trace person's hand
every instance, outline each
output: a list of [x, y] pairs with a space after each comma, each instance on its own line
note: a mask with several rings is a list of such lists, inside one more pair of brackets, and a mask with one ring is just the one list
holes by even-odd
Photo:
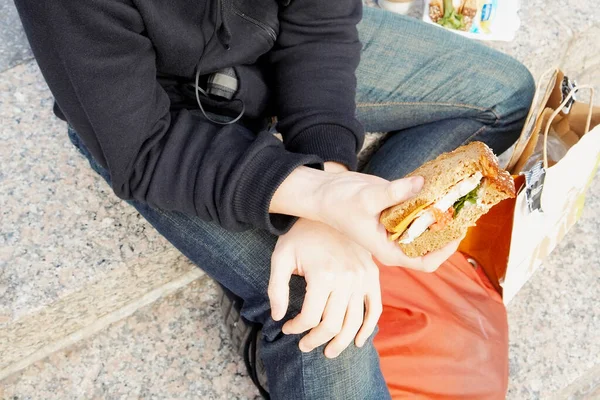
[[284, 317], [287, 311], [289, 298], [289, 280], [294, 273], [306, 279], [306, 292], [301, 312], [283, 325], [283, 334], [299, 334], [311, 330], [300, 340], [299, 348], [306, 353], [323, 344], [329, 342], [325, 349], [325, 355], [330, 358], [337, 357], [353, 340], [356, 346], [362, 347], [375, 328], [382, 311], [378, 268], [368, 252], [334, 229], [321, 223], [300, 218], [289, 232], [279, 238], [272, 256], [271, 271], [268, 291], [273, 319], [278, 321]]
[[278, 189], [273, 197], [270, 207], [271, 212], [298, 216], [321, 222], [334, 228], [368, 251], [383, 264], [390, 266], [401, 266], [428, 272], [434, 271], [457, 249], [459, 241], [453, 242], [441, 249], [421, 257], [413, 258], [406, 256], [395, 242], [389, 240], [385, 228], [379, 221], [380, 213], [387, 208], [409, 199], [419, 192], [423, 184], [423, 180], [420, 176], [396, 180], [391, 182], [375, 176], [352, 172], [329, 173], [304, 167], [300, 167], [291, 174]]
[[430, 253], [422, 257], [410, 258], [403, 253], [397, 243], [389, 240], [385, 227], [379, 221], [381, 212], [389, 207], [410, 199], [420, 191], [423, 185], [423, 177], [414, 177], [396, 180], [391, 182], [379, 177], [359, 173], [348, 172], [335, 174], [326, 185], [322, 185], [316, 196], [320, 205], [318, 220], [331, 226], [348, 236], [352, 240], [366, 248], [370, 252], [383, 264], [391, 266], [401, 266], [428, 272], [434, 271], [453, 253], [457, 250], [459, 242], [455, 241], [435, 252]]

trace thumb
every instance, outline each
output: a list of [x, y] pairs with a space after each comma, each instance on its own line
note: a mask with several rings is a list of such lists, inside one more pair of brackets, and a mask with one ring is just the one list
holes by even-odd
[[273, 257], [271, 265], [271, 271], [268, 289], [268, 295], [270, 302], [272, 320], [279, 321], [284, 317], [287, 311], [289, 299], [289, 282], [295, 266], [289, 263], [289, 261], [280, 257]]
[[405, 178], [392, 181], [385, 185], [382, 185], [380, 194], [376, 198], [378, 202], [378, 207], [382, 210], [395, 205], [411, 198], [418, 194], [422, 188], [425, 180], [419, 176], [415, 177]]

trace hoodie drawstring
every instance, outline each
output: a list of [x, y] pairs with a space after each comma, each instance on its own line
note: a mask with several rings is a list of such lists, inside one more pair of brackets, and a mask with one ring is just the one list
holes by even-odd
[[[217, 10], [215, 18], [215, 27], [212, 36], [216, 36], [218, 41], [226, 50], [230, 50], [230, 44], [232, 36], [231, 32], [226, 22], [227, 0], [217, 0]], [[242, 118], [245, 112], [245, 105], [242, 99], [235, 99], [228, 101], [231, 103], [236, 101], [241, 104], [241, 110], [237, 117], [229, 121], [218, 121], [208, 116], [203, 107], [200, 96], [201, 95], [206, 98], [209, 98], [209, 94], [204, 89], [199, 86], [200, 70], [201, 57], [197, 64], [194, 85], [194, 91], [199, 108], [206, 119], [216, 124], [225, 125], [234, 124]], [[210, 40], [205, 44], [205, 48]]]
[[216, 36], [221, 44], [226, 50], [230, 50], [230, 43], [232, 35], [226, 21], [226, 15], [228, 4], [227, 0], [218, 0], [217, 14], [218, 12], [217, 19]]

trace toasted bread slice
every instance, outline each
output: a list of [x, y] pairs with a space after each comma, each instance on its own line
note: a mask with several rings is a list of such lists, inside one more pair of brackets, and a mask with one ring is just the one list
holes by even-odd
[[421, 166], [407, 176], [422, 176], [425, 180], [423, 188], [416, 196], [402, 203], [385, 210], [382, 214], [380, 220], [387, 230], [392, 233], [403, 232], [416, 217], [419, 211], [433, 204], [447, 193], [454, 186], [462, 180], [479, 172], [483, 175], [482, 188], [478, 205], [462, 210], [448, 226], [440, 231], [436, 232], [427, 231], [411, 243], [400, 245], [409, 256], [417, 256], [436, 249], [453, 240], [461, 237], [474, 222], [494, 205], [503, 199], [515, 196], [514, 182], [508, 173], [499, 168], [497, 159], [491, 150], [482, 142], [472, 142], [451, 152], [443, 154]]
[[[441, 248], [450, 242], [464, 237], [470, 227], [476, 225], [476, 221], [483, 215], [487, 213], [495, 204], [507, 198], [514, 197], [514, 183], [512, 186], [512, 191], [508, 188], [503, 178], [484, 178], [482, 182], [482, 188], [480, 192], [479, 201], [475, 204], [467, 204], [449, 224], [442, 230], [433, 232], [428, 230], [414, 240], [413, 242], [406, 244], [399, 243], [403, 252], [410, 257], [418, 257]], [[509, 175], [504, 171], [500, 176]]]

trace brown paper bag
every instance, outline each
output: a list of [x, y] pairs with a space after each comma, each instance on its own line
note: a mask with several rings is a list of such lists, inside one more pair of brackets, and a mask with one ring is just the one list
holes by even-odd
[[[516, 144], [507, 168], [514, 176], [518, 197], [501, 202], [480, 219], [475, 227], [471, 228], [458, 249], [478, 261], [492, 282], [502, 294], [505, 303], [509, 302], [575, 223], [581, 214], [584, 205], [585, 193], [595, 174], [600, 158], [600, 107], [571, 100], [575, 92], [587, 87], [570, 88], [562, 72], [554, 70], [546, 87], [541, 81], [534, 98], [534, 102], [520, 137]], [[566, 147], [566, 153], [562, 158], [554, 160], [549, 156], [548, 147], [549, 139], [558, 138]], [[533, 151], [540, 142], [543, 153], [537, 157], [541, 160], [531, 168], [523, 169], [532, 159]]]

